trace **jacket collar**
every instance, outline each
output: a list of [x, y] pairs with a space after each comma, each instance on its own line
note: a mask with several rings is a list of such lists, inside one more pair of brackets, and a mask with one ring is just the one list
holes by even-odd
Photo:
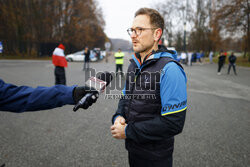
[[[155, 52], [154, 50], [145, 57], [143, 63], [144, 65], [144, 63], [149, 61], [150, 60], [156, 60], [162, 57], [168, 57], [172, 58], [176, 60], [177, 58], [177, 52], [174, 50], [168, 50], [165, 46], [161, 45], [160, 46], [159, 44], [157, 52], [156, 50]], [[132, 58], [138, 67], [139, 68], [140, 68], [142, 64], [141, 62], [141, 58], [139, 54], [140, 53], [134, 53], [132, 56]]]

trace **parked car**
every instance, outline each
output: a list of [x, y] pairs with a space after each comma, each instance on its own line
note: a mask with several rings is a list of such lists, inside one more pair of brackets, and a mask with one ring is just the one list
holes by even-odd
[[[70, 54], [66, 55], [66, 60], [70, 62], [77, 61], [84, 61], [85, 55], [84, 56], [84, 51], [80, 51]], [[97, 61], [97, 57], [96, 53], [91, 50], [90, 51], [90, 60], [93, 61]]]

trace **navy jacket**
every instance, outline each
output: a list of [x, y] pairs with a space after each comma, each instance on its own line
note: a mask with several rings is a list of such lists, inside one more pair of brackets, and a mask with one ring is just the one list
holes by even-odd
[[165, 48], [160, 48], [157, 52], [153, 52], [153, 54], [147, 56], [146, 62], [145, 60], [142, 64], [136, 54], [134, 55], [128, 70], [125, 87], [123, 91], [124, 98], [120, 100], [118, 108], [115, 115], [113, 117], [113, 123], [117, 116], [121, 115], [125, 118], [127, 125], [125, 132], [126, 134], [126, 149], [130, 152], [138, 155], [143, 158], [155, 160], [164, 158], [171, 155], [173, 151], [174, 141], [174, 136], [181, 132], [183, 128], [185, 120], [185, 115], [187, 107], [186, 76], [184, 71], [180, 64], [174, 60], [176, 53], [171, 53]]
[[58, 85], [51, 87], [41, 87], [33, 88], [26, 86], [20, 86], [20, 87], [10, 84], [5, 83], [4, 81], [0, 79], [0, 111], [4, 111], [19, 112], [29, 111], [44, 110], [62, 106], [66, 104], [75, 104], [72, 95], [75, 86], [69, 87], [62, 85]]
[[230, 64], [234, 64], [236, 62], [237, 58], [236, 56], [232, 54], [233, 55], [230, 55], [228, 59]]

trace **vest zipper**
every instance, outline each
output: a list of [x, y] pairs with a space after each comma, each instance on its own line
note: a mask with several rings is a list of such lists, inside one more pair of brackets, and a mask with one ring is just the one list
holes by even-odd
[[134, 90], [134, 88], [136, 84], [136, 80], [139, 75], [140, 75], [142, 68], [151, 63], [145, 64], [143, 63], [140, 68], [140, 69], [136, 75], [135, 76], [134, 82], [131, 90], [131, 96], [132, 96], [129, 100], [128, 113], [128, 121], [130, 121], [129, 119], [130, 113], [129, 115], [131, 108], [131, 103], [133, 96], [132, 95]]
[[129, 116], [130, 118], [130, 113], [129, 115], [131, 108], [131, 104], [133, 96], [132, 97], [134, 89], [134, 88], [136, 84], [136, 79], [138, 76], [141, 70], [141, 68], [138, 73], [138, 74], [135, 75], [135, 77], [133, 85], [131, 91], [131, 98], [129, 100], [128, 113], [128, 121], [130, 121]]

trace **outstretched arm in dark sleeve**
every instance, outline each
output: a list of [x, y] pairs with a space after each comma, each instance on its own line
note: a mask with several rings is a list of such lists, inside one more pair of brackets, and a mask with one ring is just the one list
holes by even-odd
[[11, 84], [3, 83], [5, 82], [0, 79], [0, 110], [5, 111], [17, 112], [32, 111], [49, 109], [62, 106], [66, 104], [75, 104], [72, 94], [75, 87], [76, 86], [69, 87], [62, 85], [58, 85], [51, 87], [41, 87], [33, 88], [26, 86], [18, 86]]

